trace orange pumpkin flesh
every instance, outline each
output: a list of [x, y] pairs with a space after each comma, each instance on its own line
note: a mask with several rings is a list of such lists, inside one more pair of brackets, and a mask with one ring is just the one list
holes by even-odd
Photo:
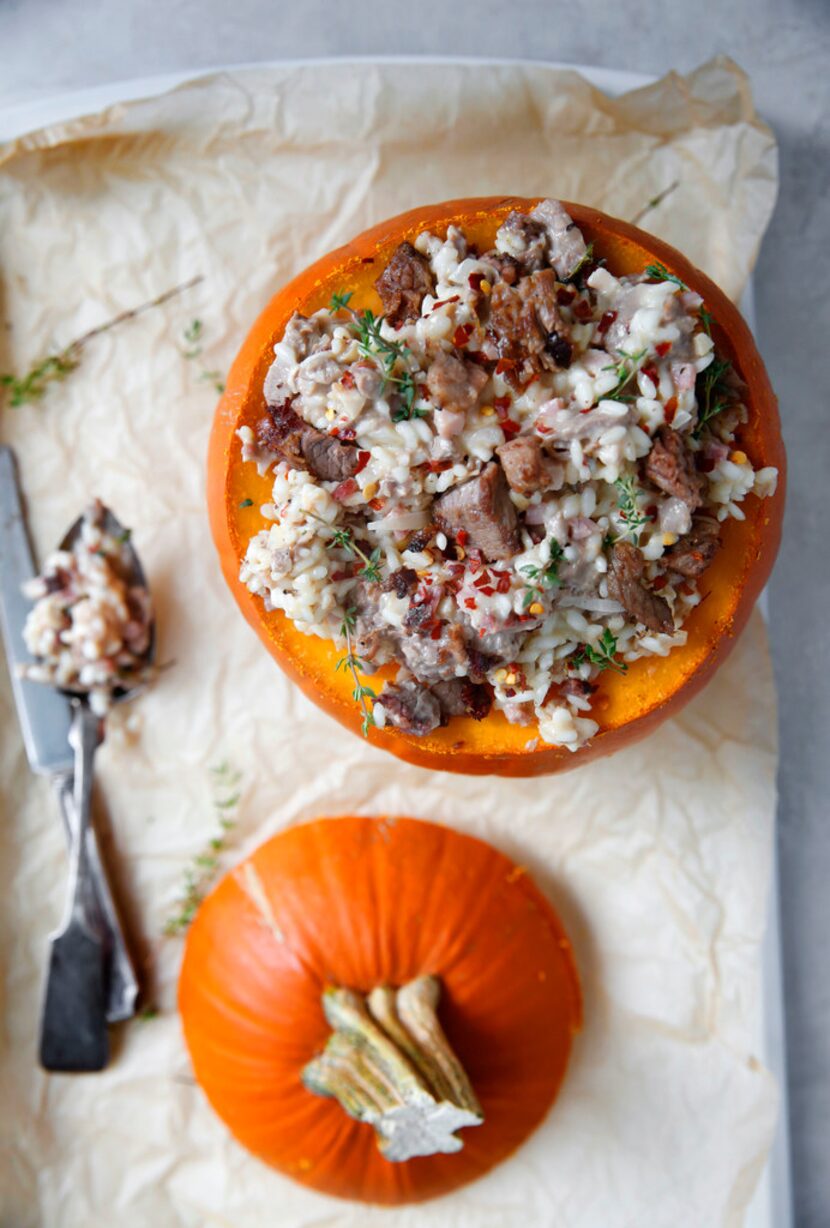
[[[535, 727], [512, 726], [499, 711], [479, 723], [462, 716], [421, 739], [390, 728], [369, 730], [370, 741], [408, 761], [428, 767], [473, 774], [534, 775], [559, 771], [621, 748], [647, 734], [696, 695], [724, 659], [745, 624], [771, 570], [779, 544], [784, 501], [785, 460], [776, 399], [746, 323], [715, 284], [670, 246], [634, 227], [595, 210], [565, 202], [565, 207], [615, 275], [638, 272], [658, 260], [702, 295], [714, 319], [713, 334], [719, 354], [731, 360], [745, 383], [749, 419], [737, 439], [756, 469], [774, 465], [780, 472], [777, 493], [764, 501], [751, 494], [742, 506], [747, 519], [724, 524], [721, 549], [699, 582], [704, 599], [685, 622], [688, 641], [665, 658], [647, 658], [632, 664], [624, 678], [609, 670], [601, 677], [590, 715], [601, 727], [590, 743], [575, 753], [537, 741]], [[266, 525], [257, 509], [271, 498], [272, 481], [243, 462], [235, 433], [242, 424], [253, 427], [264, 411], [262, 389], [275, 344], [294, 310], [306, 315], [327, 305], [334, 291], [353, 290], [352, 306], [382, 310], [373, 283], [399, 242], [429, 230], [442, 235], [454, 223], [483, 250], [492, 245], [496, 230], [511, 210], [529, 211], [539, 199], [494, 197], [455, 201], [415, 210], [380, 224], [314, 264], [273, 297], [250, 332], [230, 372], [227, 389], [218, 407], [208, 453], [208, 496], [211, 526], [225, 577], [241, 609], [274, 658], [311, 699], [346, 726], [359, 733], [362, 716], [352, 697], [353, 684], [345, 671], [335, 672], [340, 653], [331, 642], [301, 634], [281, 612], [265, 612], [261, 601], [239, 583], [239, 568], [250, 538]], [[393, 678], [396, 667], [384, 667], [377, 677]]]
[[[219, 884], [202, 905], [189, 932], [179, 986], [179, 1006], [195, 1075], [216, 1111], [243, 1146], [293, 1179], [330, 1195], [387, 1204], [430, 1199], [477, 1178], [512, 1153], [547, 1114], [565, 1074], [573, 1036], [581, 1022], [581, 997], [570, 945], [557, 915], [525, 873], [486, 843], [437, 825], [410, 819], [323, 819], [287, 830], [267, 842]], [[330, 1032], [321, 1007], [321, 991], [331, 983], [366, 993], [378, 984], [400, 985], [427, 972], [440, 977], [443, 987], [440, 1014], [449, 1042], [465, 1068], [484, 1110], [484, 1124], [461, 1132], [462, 1151], [392, 1163], [381, 1157], [372, 1128], [348, 1117], [337, 1102], [310, 1094], [300, 1083], [302, 1068], [323, 1048]]]

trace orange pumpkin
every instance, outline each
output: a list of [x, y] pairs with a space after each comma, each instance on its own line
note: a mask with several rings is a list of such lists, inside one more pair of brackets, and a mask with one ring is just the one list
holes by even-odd
[[[320, 820], [284, 831], [263, 845], [218, 885], [200, 908], [188, 936], [179, 987], [179, 1006], [195, 1074], [215, 1110], [240, 1142], [267, 1163], [304, 1184], [331, 1195], [388, 1204], [429, 1199], [479, 1177], [514, 1151], [547, 1114], [564, 1076], [574, 1034], [581, 1024], [581, 998], [570, 946], [559, 919], [525, 872], [484, 842], [432, 823], [406, 819], [341, 818]], [[440, 977], [443, 987], [440, 1015], [449, 1041], [464, 1066], [484, 1111], [484, 1124], [462, 1132], [462, 1151], [392, 1163], [379, 1154], [373, 1129], [348, 1117], [337, 1102], [313, 1095], [301, 1084], [302, 1069], [324, 1046], [330, 1032], [321, 1008], [321, 993], [330, 983], [366, 993], [379, 984], [401, 985], [423, 973]]]
[[[601, 727], [590, 743], [575, 752], [533, 741], [532, 728], [511, 725], [500, 711], [479, 723], [461, 716], [422, 739], [390, 728], [370, 730], [370, 741], [415, 764], [458, 772], [533, 775], [563, 770], [616, 750], [644, 736], [677, 711], [701, 689], [730, 651], [769, 575], [779, 545], [784, 502], [785, 460], [776, 400], [746, 322], [716, 285], [671, 247], [627, 223], [585, 207], [564, 202], [576, 223], [616, 275], [638, 272], [658, 260], [702, 296], [713, 318], [713, 334], [719, 354], [731, 360], [745, 383], [749, 420], [739, 433], [739, 443], [757, 469], [770, 465], [779, 469], [778, 491], [763, 501], [751, 495], [744, 504], [745, 521], [728, 520], [722, 531], [722, 549], [699, 581], [704, 599], [686, 620], [687, 642], [665, 658], [649, 657], [632, 664], [624, 678], [609, 670], [601, 676], [590, 715]], [[498, 197], [455, 201], [418, 209], [382, 223], [312, 265], [274, 297], [253, 326], [231, 370], [226, 391], [218, 407], [210, 443], [208, 466], [208, 495], [211, 526], [225, 577], [242, 611], [275, 659], [315, 702], [350, 729], [360, 731], [361, 718], [346, 671], [335, 672], [340, 653], [331, 642], [301, 634], [280, 611], [269, 612], [237, 579], [249, 538], [264, 525], [257, 508], [270, 499], [271, 482], [242, 461], [235, 433], [243, 424], [253, 427], [262, 414], [264, 377], [272, 360], [272, 348], [295, 310], [306, 315], [327, 305], [334, 291], [352, 290], [354, 306], [381, 310], [373, 282], [399, 243], [427, 230], [443, 235], [450, 224], [458, 225], [481, 250], [491, 246], [497, 229], [510, 210], [529, 211], [539, 200]], [[386, 666], [378, 677], [392, 677], [395, 669]]]

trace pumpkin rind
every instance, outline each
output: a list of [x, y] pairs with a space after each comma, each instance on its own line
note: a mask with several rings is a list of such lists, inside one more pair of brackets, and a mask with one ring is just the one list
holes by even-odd
[[[722, 532], [722, 548], [699, 582], [703, 600], [685, 622], [688, 641], [665, 658], [648, 657], [631, 665], [624, 679], [610, 671], [602, 676], [590, 713], [601, 727], [589, 744], [574, 752], [539, 742], [534, 726], [512, 726], [499, 711], [479, 723], [468, 717], [454, 717], [448, 725], [421, 739], [390, 728], [369, 730], [369, 740], [404, 759], [423, 766], [471, 774], [534, 775], [564, 770], [618, 749], [646, 735], [695, 696], [722, 663], [745, 624], [771, 570], [779, 544], [784, 502], [785, 460], [776, 400], [746, 322], [717, 286], [673, 248], [629, 224], [586, 207], [564, 202], [568, 211], [615, 274], [638, 272], [658, 260], [701, 295], [713, 317], [713, 335], [719, 353], [730, 359], [745, 383], [749, 422], [738, 431], [738, 442], [757, 469], [772, 465], [780, 471], [777, 494], [764, 500], [749, 495], [744, 505], [745, 521], [727, 520]], [[512, 209], [530, 210], [540, 198], [493, 197], [449, 202], [412, 211], [378, 225], [308, 268], [274, 297], [253, 326], [233, 366], [215, 417], [208, 458], [208, 497], [211, 525], [226, 580], [244, 615], [278, 663], [315, 703], [358, 734], [362, 716], [351, 695], [352, 681], [335, 667], [340, 654], [332, 642], [301, 634], [280, 611], [267, 612], [239, 580], [239, 567], [249, 539], [263, 524], [257, 508], [270, 499], [270, 481], [242, 462], [236, 431], [241, 425], [253, 426], [262, 413], [262, 387], [274, 345], [295, 309], [307, 314], [326, 305], [335, 290], [352, 289], [356, 306], [381, 309], [372, 283], [399, 242], [428, 229], [442, 234], [451, 223], [461, 227], [472, 241], [488, 246], [501, 222]], [[379, 679], [393, 676], [393, 668], [381, 669]]]
[[[335, 1196], [389, 1204], [429, 1199], [477, 1178], [511, 1153], [543, 1119], [558, 1092], [582, 1013], [579, 985], [568, 938], [557, 915], [525, 873], [486, 843], [444, 827], [411, 819], [323, 819], [287, 830], [267, 842], [223, 880], [202, 905], [189, 932], [179, 986], [179, 1005], [195, 1073], [214, 1108], [240, 1142], [264, 1161], [306, 1185]], [[336, 983], [366, 993], [379, 984], [401, 985], [424, 973], [440, 977], [443, 987], [441, 1021], [482, 1105], [485, 1123], [465, 1133], [462, 1151], [392, 1163], [380, 1156], [372, 1129], [347, 1117], [336, 1102], [314, 1096], [301, 1085], [302, 1068], [324, 1048], [330, 1032], [319, 1001], [324, 986]]]

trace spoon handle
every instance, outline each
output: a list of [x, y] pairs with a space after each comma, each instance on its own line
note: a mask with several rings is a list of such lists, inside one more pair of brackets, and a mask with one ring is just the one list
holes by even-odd
[[108, 1039], [106, 1025], [106, 991], [110, 953], [108, 932], [98, 901], [92, 870], [87, 835], [89, 827], [94, 754], [101, 740], [100, 721], [85, 704], [75, 701], [69, 738], [75, 753], [74, 823], [71, 843], [69, 885], [66, 909], [60, 929], [52, 937], [40, 1042], [40, 1060], [45, 1069], [53, 1071], [92, 1071], [104, 1069], [108, 1057]]

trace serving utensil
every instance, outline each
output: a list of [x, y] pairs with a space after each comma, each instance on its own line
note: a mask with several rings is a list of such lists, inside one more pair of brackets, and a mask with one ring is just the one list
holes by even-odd
[[[51, 935], [46, 990], [41, 1026], [40, 1059], [45, 1069], [55, 1071], [90, 1071], [103, 1069], [108, 1059], [107, 1013], [106, 1006], [111, 944], [111, 933], [95, 884], [95, 868], [88, 843], [95, 753], [104, 738], [104, 722], [92, 709], [87, 694], [69, 689], [62, 692], [71, 703], [72, 717], [68, 738], [74, 752], [73, 822], [71, 827], [69, 880], [66, 905], [60, 927]], [[125, 578], [130, 585], [146, 587], [146, 579], [137, 555], [120, 523], [109, 509], [104, 508], [101, 529], [121, 541]], [[84, 522], [83, 515], [72, 524], [58, 549], [72, 552], [80, 537]], [[127, 688], [119, 687], [112, 691], [113, 703], [131, 700], [144, 688], [141, 684]], [[153, 624], [143, 664], [151, 667], [155, 656], [155, 633]]]

